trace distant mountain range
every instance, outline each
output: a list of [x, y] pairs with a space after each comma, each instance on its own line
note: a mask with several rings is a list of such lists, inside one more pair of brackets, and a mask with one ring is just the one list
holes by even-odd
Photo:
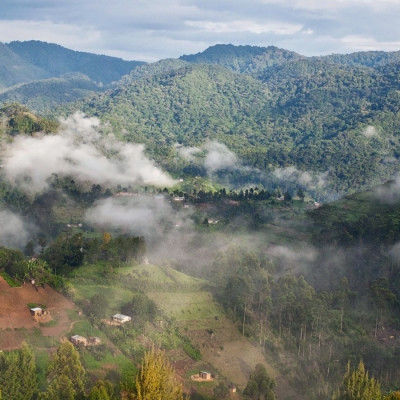
[[17, 101], [27, 105], [39, 111], [47, 111], [54, 105], [78, 99], [96, 91], [103, 90], [111, 83], [116, 81], [136, 67], [146, 63], [135, 61], [126, 61], [118, 58], [70, 50], [58, 45], [37, 41], [31, 41], [23, 42], [15, 41], [8, 44], [0, 43], [0, 102], [11, 101]]
[[[307, 190], [316, 191], [325, 198], [362, 189], [382, 182], [396, 175], [400, 165], [400, 52], [367, 52], [319, 57], [307, 57], [271, 46], [267, 47], [216, 45], [194, 55], [184, 55], [178, 59], [168, 59], [149, 64], [121, 60], [71, 51], [56, 45], [38, 42], [14, 42], [0, 47], [0, 69], [8, 72], [0, 74], [2, 86], [20, 84], [0, 94], [0, 102], [18, 101], [37, 111], [58, 114], [68, 114], [78, 109], [107, 121], [123, 140], [145, 143], [150, 153], [171, 172], [205, 174], [201, 157], [186, 159], [179, 157], [176, 145], [201, 148], [206, 142], [217, 141], [224, 144], [239, 156], [245, 168], [231, 172], [230, 182], [258, 179], [267, 185], [273, 175], [283, 177], [282, 187], [302, 186]], [[243, 171], [252, 172], [243, 179]]]

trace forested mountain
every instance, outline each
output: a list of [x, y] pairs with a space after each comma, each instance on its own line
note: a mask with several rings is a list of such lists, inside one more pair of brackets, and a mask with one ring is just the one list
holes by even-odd
[[19, 102], [30, 107], [35, 112], [47, 113], [53, 108], [61, 104], [77, 100], [98, 91], [104, 91], [109, 84], [120, 79], [134, 68], [145, 64], [144, 62], [134, 61], [126, 61], [118, 58], [70, 50], [58, 45], [37, 41], [21, 42], [17, 41], [6, 44], [0, 43], [0, 102]]
[[104, 89], [84, 75], [79, 73], [68, 73], [59, 78], [52, 78], [37, 80], [24, 84], [15, 86], [0, 93], [0, 103], [11, 102], [17, 102], [26, 106], [35, 111], [44, 114], [49, 113], [53, 108], [65, 103], [75, 101]]
[[[178, 142], [186, 146], [201, 146], [208, 140], [215, 140], [225, 144], [241, 158], [246, 165], [267, 172], [276, 168], [294, 167], [311, 174], [326, 174], [327, 179], [320, 191], [324, 197], [359, 189], [383, 182], [397, 172], [400, 147], [398, 132], [400, 99], [398, 95], [400, 62], [377, 68], [337, 64], [322, 58], [307, 58], [275, 48], [262, 49], [249, 47], [216, 46], [201, 54], [181, 57], [195, 62], [190, 65], [180, 64], [173, 60], [164, 61], [135, 70], [114, 90], [78, 103], [68, 110], [80, 109], [109, 121], [118, 132], [124, 131], [124, 138], [129, 141], [146, 143], [151, 152], [160, 151], [160, 144], [164, 146], [162, 162], [171, 167], [175, 156], [174, 144]], [[272, 61], [255, 67], [255, 60], [261, 56]], [[217, 63], [225, 66], [200, 64], [196, 61]], [[241, 73], [231, 71], [250, 71], [254, 73]]]
[[113, 81], [116, 81], [136, 67], [145, 63], [134, 61], [127, 61], [113, 57], [70, 50], [58, 45], [39, 41], [27, 41], [23, 42], [17, 41], [13, 41], [6, 46], [27, 63], [45, 70], [51, 77], [58, 77], [63, 74], [70, 72], [79, 72], [86, 75], [93, 81], [106, 85]]
[[183, 55], [179, 59], [192, 63], [215, 64], [221, 65], [233, 71], [241, 73], [255, 73], [263, 71], [269, 67], [286, 63], [286, 62], [299, 60], [305, 58], [297, 53], [271, 46], [266, 47], [248, 46], [239, 46], [219, 44], [208, 48], [203, 52], [192, 55]]
[[10, 49], [6, 44], [0, 43], [0, 91], [6, 88], [17, 84], [50, 77], [50, 74], [46, 71], [37, 66], [31, 64], [23, 59]]

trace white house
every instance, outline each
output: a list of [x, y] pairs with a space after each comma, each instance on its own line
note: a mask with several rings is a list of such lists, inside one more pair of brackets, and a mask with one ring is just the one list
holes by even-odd
[[132, 318], [129, 316], [128, 316], [121, 314], [118, 313], [112, 316], [112, 320], [117, 323], [123, 324], [127, 322], [131, 321]]

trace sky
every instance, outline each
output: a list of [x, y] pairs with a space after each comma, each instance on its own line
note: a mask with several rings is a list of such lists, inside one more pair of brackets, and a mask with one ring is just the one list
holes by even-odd
[[7, 43], [14, 40], [38, 40], [59, 44], [70, 49], [150, 62], [166, 58], [176, 58], [184, 54], [198, 53], [215, 44], [251, 45], [264, 47], [272, 45], [309, 56], [372, 50], [382, 50], [389, 51], [400, 50], [400, 0], [205, 0], [201, 1], [181, 0], [34, 0], [0, 0], [0, 42]]

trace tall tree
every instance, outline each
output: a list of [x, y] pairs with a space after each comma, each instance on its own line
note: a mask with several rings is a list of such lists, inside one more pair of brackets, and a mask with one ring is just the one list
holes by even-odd
[[[70, 342], [63, 342], [58, 348], [53, 358], [49, 367], [49, 375], [52, 381], [52, 383], [49, 388], [55, 393], [61, 393], [65, 389], [72, 397], [72, 391], [78, 398], [84, 395], [85, 377], [85, 370], [81, 363], [79, 353]], [[68, 380], [71, 382], [72, 386], [66, 381]], [[71, 386], [74, 391], [70, 390]], [[66, 397], [62, 397], [59, 399], [63, 399]]]
[[350, 363], [347, 364], [347, 369], [340, 387], [332, 396], [332, 400], [381, 400], [382, 396], [379, 383], [373, 378], [369, 378], [368, 373], [365, 369], [364, 362], [360, 361], [358, 368], [352, 371], [350, 369]]
[[48, 387], [46, 392], [39, 395], [39, 400], [74, 400], [77, 398], [73, 383], [69, 377], [63, 374], [57, 376], [53, 379]]
[[18, 353], [18, 367], [17, 376], [20, 383], [19, 388], [21, 399], [33, 399], [38, 390], [36, 375], [36, 368], [34, 356], [32, 349], [25, 342], [22, 347]]
[[31, 400], [37, 392], [36, 371], [34, 356], [32, 350], [28, 345], [24, 344], [22, 348], [17, 351], [6, 354], [4, 353], [0, 353], [0, 387], [2, 394], [4, 400]]
[[165, 353], [160, 350], [152, 349], [145, 353], [143, 360], [141, 369], [136, 379], [137, 400], [183, 400], [182, 387], [180, 383], [178, 383], [173, 369], [166, 358]]
[[269, 377], [265, 368], [262, 364], [257, 364], [254, 371], [250, 374], [249, 380], [245, 389], [243, 393], [246, 399], [259, 400], [274, 400], [276, 399], [274, 391], [275, 381]]

